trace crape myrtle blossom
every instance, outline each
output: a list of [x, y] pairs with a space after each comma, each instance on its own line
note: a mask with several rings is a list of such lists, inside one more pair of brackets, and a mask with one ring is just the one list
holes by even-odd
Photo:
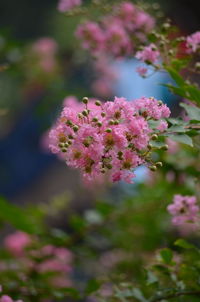
[[133, 182], [134, 173], [133, 170], [140, 165], [145, 164], [150, 165], [146, 158], [149, 153], [149, 143], [153, 133], [147, 121], [151, 119], [157, 120], [169, 117], [170, 111], [168, 107], [161, 102], [153, 98], [144, 98], [129, 102], [124, 98], [115, 97], [114, 101], [108, 101], [104, 103], [91, 101], [86, 98], [82, 98], [85, 105], [85, 109], [79, 111], [79, 105], [74, 107], [64, 107], [55, 125], [51, 130], [49, 134], [50, 140], [50, 148], [53, 153], [59, 154], [63, 154], [67, 165], [80, 170], [84, 180], [87, 183], [92, 183], [106, 174], [109, 179], [114, 182], [123, 180], [129, 183]]
[[72, 9], [77, 6], [79, 6], [83, 3], [82, 2], [81, 0], [59, 0], [58, 6], [58, 10], [61, 12], [66, 12]]
[[147, 75], [148, 69], [147, 68], [142, 66], [138, 66], [136, 69], [137, 73], [142, 77], [145, 77]]
[[186, 42], [187, 52], [189, 53], [193, 53], [197, 51], [198, 49], [199, 51], [200, 45], [200, 31], [198, 31], [187, 37], [186, 38]]
[[113, 57], [130, 56], [139, 40], [141, 42], [146, 42], [146, 33], [153, 29], [154, 25], [154, 19], [150, 15], [145, 12], [141, 10], [132, 3], [127, 1], [113, 7], [113, 13], [109, 15], [104, 16], [99, 22], [94, 22], [89, 20], [84, 23], [79, 25], [76, 31], [76, 36], [80, 39], [82, 43], [82, 47], [89, 50], [92, 54], [96, 56], [103, 55], [109, 55]]
[[180, 226], [185, 224], [186, 223], [190, 223], [195, 224], [200, 221], [199, 220], [199, 212], [200, 208], [197, 204], [197, 200], [195, 196], [191, 196], [175, 195], [173, 201], [174, 202], [167, 207], [168, 212], [172, 215], [172, 223], [177, 226]]
[[152, 43], [150, 45], [146, 46], [140, 51], [137, 52], [135, 56], [138, 59], [148, 64], [155, 64], [157, 60], [158, 60], [160, 56], [160, 52], [158, 51], [156, 46]]
[[35, 62], [40, 68], [40, 69], [46, 73], [50, 73], [55, 71], [57, 67], [56, 54], [58, 50], [58, 46], [55, 40], [51, 38], [47, 37], [43, 37], [34, 42], [31, 47], [31, 53], [34, 58]]

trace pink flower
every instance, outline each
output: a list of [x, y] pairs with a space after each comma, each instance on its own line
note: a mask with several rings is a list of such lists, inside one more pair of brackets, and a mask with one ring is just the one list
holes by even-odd
[[200, 47], [200, 31], [199, 31], [197, 32], [196, 32], [186, 38], [186, 45], [188, 48], [188, 53], [196, 52]]
[[153, 43], [148, 46], [144, 47], [143, 50], [137, 52], [135, 57], [140, 60], [144, 62], [149, 64], [153, 64], [158, 60], [160, 56], [160, 52], [159, 52], [156, 47]]
[[120, 24], [115, 22], [116, 23], [111, 23], [109, 27], [106, 29], [105, 34], [105, 38], [106, 48], [107, 52], [108, 52], [115, 56], [128, 55], [130, 55], [132, 50], [132, 44], [128, 34], [127, 33]]
[[162, 101], [158, 102], [155, 98], [151, 97], [152, 98], [148, 98], [142, 97], [144, 98], [137, 99], [134, 104], [137, 109], [143, 112], [143, 114], [146, 114], [152, 118], [156, 120], [158, 120], [164, 118], [168, 118], [170, 115], [170, 111], [167, 105], [163, 104]]
[[58, 6], [58, 10], [61, 12], [66, 12], [72, 9], [77, 6], [80, 6], [82, 2], [81, 0], [59, 0]]
[[195, 196], [189, 196], [175, 195], [173, 201], [174, 202], [167, 207], [168, 211], [172, 216], [172, 223], [175, 225], [181, 225], [187, 223], [191, 223], [196, 224], [199, 220], [199, 211], [200, 209], [198, 205], [197, 206], [197, 201]]
[[51, 130], [49, 135], [50, 141], [50, 149], [55, 153], [63, 157], [69, 166], [80, 170], [85, 183], [92, 183], [102, 181], [105, 173], [112, 181], [123, 180], [131, 184], [134, 176], [134, 169], [138, 166], [146, 163], [145, 158], [141, 156], [141, 151], [147, 149], [151, 136], [152, 131], [147, 121], [149, 119], [154, 119], [158, 120], [169, 116], [170, 112], [167, 106], [153, 98], [142, 98], [135, 101], [129, 102], [124, 98], [115, 97], [114, 102], [108, 101], [103, 103], [86, 100], [84, 107], [79, 106], [64, 107], [55, 125]]
[[58, 46], [55, 40], [51, 39], [53, 38], [43, 37], [45, 38], [41, 38], [34, 43], [33, 44], [31, 50], [34, 56], [36, 56], [37, 61], [38, 59], [38, 64], [43, 71], [49, 73], [47, 72], [51, 72], [55, 70], [57, 65], [55, 57], [58, 49]]
[[161, 132], [165, 131], [168, 127], [168, 123], [165, 121], [163, 120], [162, 119], [157, 127], [157, 129]]
[[144, 67], [139, 66], [139, 68], [138, 66], [136, 70], [140, 76], [145, 77], [147, 73], [148, 69]]
[[18, 231], [13, 234], [7, 236], [4, 241], [4, 245], [7, 250], [12, 254], [15, 256], [22, 256], [26, 247], [31, 244], [31, 237], [26, 233], [19, 231]]
[[51, 38], [45, 37], [38, 39], [32, 46], [32, 50], [38, 54], [41, 55], [53, 55], [57, 52], [58, 46], [55, 40]]
[[0, 302], [14, 302], [12, 298], [6, 295], [4, 295], [0, 298]]
[[86, 23], [79, 25], [76, 31], [76, 36], [80, 39], [82, 40], [82, 44], [83, 48], [88, 49], [94, 54], [97, 54], [105, 50], [105, 35], [102, 29], [99, 25], [98, 23], [92, 22], [86, 22]]
[[[82, 47], [89, 50], [92, 55], [109, 55], [113, 57], [130, 56], [133, 51], [135, 47], [135, 43], [142, 42], [146, 42], [146, 34], [153, 29], [154, 25], [154, 19], [150, 15], [143, 11], [139, 9], [132, 3], [128, 1], [113, 6], [113, 12], [105, 16], [97, 23], [89, 21], [81, 25], [79, 25], [76, 31], [76, 36], [80, 39], [82, 43]], [[155, 54], [150, 56], [155, 58]]]

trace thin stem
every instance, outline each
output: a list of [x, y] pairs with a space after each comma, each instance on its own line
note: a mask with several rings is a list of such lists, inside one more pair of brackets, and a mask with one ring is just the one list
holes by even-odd
[[179, 291], [181, 292], [172, 293], [174, 294], [169, 294], [165, 296], [162, 296], [150, 299], [150, 302], [158, 302], [163, 300], [170, 299], [186, 295], [196, 296], [200, 297], [200, 291]]

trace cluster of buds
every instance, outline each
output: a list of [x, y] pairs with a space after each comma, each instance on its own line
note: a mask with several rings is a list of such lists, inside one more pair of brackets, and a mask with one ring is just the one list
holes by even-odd
[[123, 98], [115, 97], [114, 101], [108, 101], [104, 103], [98, 101], [90, 101], [87, 97], [83, 97], [82, 109], [79, 104], [72, 107], [64, 107], [60, 116], [57, 121], [56, 125], [52, 128], [49, 135], [50, 141], [50, 148], [53, 153], [61, 154], [64, 159], [69, 166], [80, 170], [85, 182], [90, 183], [104, 179], [102, 176], [106, 175], [110, 181], [116, 182], [122, 180], [129, 183], [133, 183], [134, 169], [141, 165], [147, 165], [150, 169], [154, 171], [163, 164], [159, 163], [153, 163], [150, 155], [153, 149], [150, 141], [158, 138], [159, 130], [153, 130], [150, 126], [150, 120], [161, 120], [170, 116], [170, 111], [168, 107], [160, 101], [153, 98], [141, 98], [130, 102]]

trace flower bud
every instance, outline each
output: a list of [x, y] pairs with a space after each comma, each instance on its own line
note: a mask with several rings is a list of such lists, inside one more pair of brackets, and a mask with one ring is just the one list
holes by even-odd
[[169, 147], [168, 147], [167, 143], [166, 145], [164, 145], [159, 149], [167, 151]]
[[155, 171], [157, 170], [157, 167], [153, 165], [154, 166], [149, 166], [149, 169], [154, 172]]
[[74, 124], [69, 120], [67, 120], [66, 123], [66, 125], [71, 126]]
[[92, 122], [98, 122], [98, 118], [96, 117], [95, 116], [92, 120]]
[[103, 125], [101, 124], [103, 123], [99, 122], [98, 121], [97, 126], [101, 127]]
[[107, 128], [106, 131], [107, 133], [111, 133], [112, 131], [112, 129], [111, 128]]
[[60, 143], [59, 142], [58, 147], [63, 148], [64, 147], [64, 143]]
[[117, 120], [115, 120], [114, 123], [114, 125], [119, 125], [119, 121]]
[[156, 162], [156, 167], [160, 168], [161, 167], [163, 166], [163, 163], [161, 162]]
[[105, 112], [102, 112], [101, 115], [103, 117], [105, 117], [106, 116]]
[[95, 103], [96, 106], [101, 106], [101, 102], [97, 100]]
[[83, 110], [82, 113], [84, 116], [88, 116], [88, 111], [87, 110]]
[[200, 62], [197, 62], [195, 65], [196, 70], [197, 69], [200, 69]]
[[114, 120], [110, 120], [109, 123], [109, 125], [114, 125]]
[[157, 140], [158, 139], [158, 135], [157, 134], [153, 134], [151, 138], [153, 140]]
[[88, 104], [89, 99], [87, 97], [83, 97], [82, 101], [84, 104]]
[[74, 125], [73, 128], [74, 132], [77, 132], [79, 129], [80, 128], [76, 125]]
[[62, 148], [61, 150], [64, 154], [65, 152], [66, 154], [67, 150], [66, 148]]
[[106, 166], [108, 169], [112, 169], [113, 166], [111, 164], [107, 164]]

